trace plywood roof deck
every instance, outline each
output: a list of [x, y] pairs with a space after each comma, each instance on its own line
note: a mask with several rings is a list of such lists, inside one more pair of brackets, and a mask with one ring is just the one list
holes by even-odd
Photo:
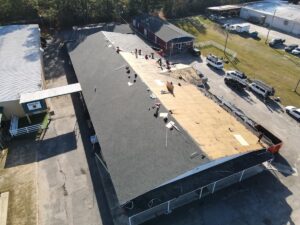
[[[227, 112], [216, 103], [201, 92], [193, 85], [171, 77], [163, 75], [155, 60], [147, 60], [140, 58], [136, 59], [133, 53], [121, 52], [121, 54], [127, 62], [135, 71], [168, 110], [172, 110], [173, 116], [195, 141], [206, 155], [211, 159], [215, 159], [236, 154], [257, 150], [263, 147], [258, 141], [258, 138], [252, 133], [232, 115]], [[174, 96], [170, 94], [161, 94], [161, 90], [166, 90], [165, 81], [172, 81], [175, 87], [174, 92]], [[181, 86], [177, 86], [180, 81]]]

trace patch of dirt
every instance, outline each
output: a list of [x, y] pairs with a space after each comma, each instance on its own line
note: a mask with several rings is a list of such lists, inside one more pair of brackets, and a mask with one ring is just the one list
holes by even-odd
[[167, 72], [163, 73], [163, 74], [179, 80], [181, 80], [184, 82], [190, 83], [195, 85], [198, 86], [202, 84], [202, 80], [197, 73], [193, 68], [189, 67], [189, 68], [180, 69], [171, 71], [172, 72]]
[[37, 223], [37, 211], [36, 202], [37, 196], [36, 177], [37, 173], [36, 168], [35, 151], [36, 145], [32, 139], [16, 140], [18, 139], [12, 141], [7, 151], [7, 155], [3, 158], [1, 163], [4, 167], [0, 167], [0, 192], [9, 192], [8, 209], [7, 225], [33, 225]]
[[0, 192], [9, 192], [8, 215], [7, 221], [7, 225], [16, 225], [14, 224], [23, 225], [36, 224], [37, 219], [36, 216], [36, 186], [35, 179], [36, 169], [35, 163], [30, 163], [32, 164], [22, 165], [6, 169], [0, 169]]

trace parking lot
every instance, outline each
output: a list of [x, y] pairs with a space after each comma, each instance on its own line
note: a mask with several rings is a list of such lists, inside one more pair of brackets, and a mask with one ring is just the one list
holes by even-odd
[[[269, 35], [269, 40], [273, 39], [274, 38], [282, 38], [286, 40], [286, 44], [288, 45], [292, 44], [296, 44], [300, 45], [300, 39], [297, 37], [292, 36], [281, 32], [280, 31], [272, 30], [271, 28]], [[265, 27], [254, 24], [251, 23], [250, 28], [250, 32], [254, 32], [257, 31], [260, 37], [265, 40], [268, 34], [269, 29]], [[240, 18], [231, 18], [229, 19], [223, 19], [221, 22], [221, 23], [226, 24], [233, 24], [246, 23], [250, 23]]]

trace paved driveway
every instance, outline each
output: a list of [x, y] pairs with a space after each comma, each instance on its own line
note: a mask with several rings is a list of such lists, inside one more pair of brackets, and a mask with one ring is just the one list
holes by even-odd
[[[38, 168], [38, 177], [37, 181], [38, 191], [38, 225], [80, 225], [84, 224], [91, 225], [112, 224], [108, 222], [109, 212], [100, 207], [105, 198], [102, 195], [102, 189], [99, 188], [99, 173], [97, 176], [96, 165], [94, 162], [92, 148], [89, 142], [89, 134], [88, 129], [80, 129], [79, 124], [83, 123], [87, 124], [82, 115], [78, 116], [74, 108], [74, 104], [70, 95], [52, 98], [48, 102], [48, 106], [55, 113], [45, 134], [39, 142], [39, 147], [37, 152]], [[59, 41], [49, 46], [45, 51], [45, 74], [47, 87], [51, 88], [68, 84], [67, 75], [73, 71], [69, 67], [65, 54], [58, 47]], [[94, 192], [97, 188], [97, 193]]]

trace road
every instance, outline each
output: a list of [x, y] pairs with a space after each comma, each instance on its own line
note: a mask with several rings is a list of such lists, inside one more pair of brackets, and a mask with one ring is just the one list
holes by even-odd
[[[161, 225], [165, 224], [180, 225], [214, 225], [218, 224], [227, 225], [242, 225], [246, 224], [261, 225], [285, 225], [300, 224], [300, 185], [298, 173], [300, 170], [300, 154], [297, 147], [300, 146], [300, 124], [286, 114], [280, 105], [271, 102], [266, 104], [249, 91], [237, 92], [232, 90], [224, 84], [224, 73], [216, 72], [205, 64], [205, 58], [200, 62], [193, 62], [192, 66], [207, 76], [209, 81], [210, 92], [227, 100], [243, 111], [249, 117], [258, 123], [263, 125], [283, 140], [284, 144], [280, 152], [275, 159], [272, 170], [268, 170], [241, 183], [232, 186], [202, 200], [183, 207], [166, 216], [161, 217], [144, 224], [151, 225]], [[184, 56], [185, 61], [190, 61]]]

